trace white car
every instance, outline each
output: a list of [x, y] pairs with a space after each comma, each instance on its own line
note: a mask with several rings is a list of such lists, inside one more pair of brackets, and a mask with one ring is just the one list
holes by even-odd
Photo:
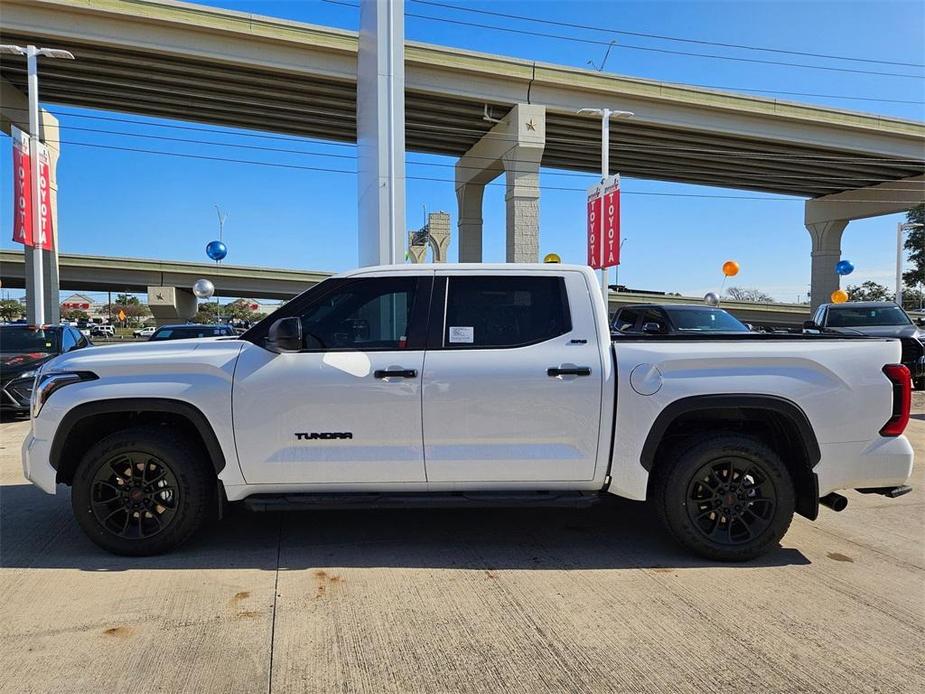
[[25, 476], [49, 494], [68, 483], [77, 522], [94, 542], [115, 554], [146, 555], [167, 551], [188, 538], [226, 502], [244, 502], [253, 509], [431, 505], [586, 505], [612, 495], [651, 502], [675, 539], [696, 553], [718, 560], [748, 560], [777, 546], [795, 512], [814, 520], [821, 504], [840, 511], [848, 501], [836, 490], [855, 489], [894, 497], [906, 492], [914, 450], [903, 434], [910, 411], [910, 378], [895, 339], [819, 334], [619, 335], [612, 338], [596, 275], [587, 267], [548, 264], [464, 265], [439, 264], [365, 268], [324, 280], [240, 336], [130, 344], [65, 354], [43, 366], [34, 391], [31, 428], [22, 448]]
[[147, 326], [140, 329], [133, 330], [134, 337], [141, 337], [150, 338], [154, 334], [156, 330], [156, 326]]

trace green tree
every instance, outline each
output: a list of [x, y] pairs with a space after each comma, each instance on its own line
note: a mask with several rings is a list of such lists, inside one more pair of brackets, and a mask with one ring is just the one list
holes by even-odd
[[64, 318], [69, 321], [89, 321], [90, 317], [87, 312], [79, 309], [72, 309], [62, 314], [62, 318]]
[[222, 308], [217, 301], [212, 302], [205, 302], [200, 304], [196, 315], [193, 321], [203, 324], [208, 324], [221, 322]]
[[765, 303], [775, 303], [775, 299], [772, 297], [757, 289], [736, 287], [731, 287], [726, 290], [726, 294], [728, 298], [735, 300]]
[[[912, 288], [918, 285], [925, 285], [925, 226], [919, 226], [907, 231], [904, 247], [908, 252], [908, 260], [913, 267], [903, 274], [904, 284]], [[907, 223], [925, 225], [925, 203], [914, 208], [907, 213]]]
[[0, 300], [0, 318], [8, 321], [15, 320], [21, 317], [23, 310], [22, 304], [18, 300], [8, 299]]
[[859, 285], [849, 285], [846, 290], [850, 301], [892, 301], [894, 298], [894, 293], [890, 291], [887, 287], [873, 281], [868, 280]]

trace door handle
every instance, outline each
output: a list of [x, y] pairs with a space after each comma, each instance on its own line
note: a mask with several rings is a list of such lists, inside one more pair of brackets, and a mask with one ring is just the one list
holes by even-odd
[[374, 377], [378, 379], [393, 378], [415, 378], [418, 372], [414, 369], [391, 369], [389, 370], [378, 370], [374, 371]]
[[568, 375], [577, 376], [590, 376], [592, 372], [590, 367], [575, 367], [572, 366], [568, 367], [551, 367], [547, 369], [547, 375], [550, 377], [555, 377]]

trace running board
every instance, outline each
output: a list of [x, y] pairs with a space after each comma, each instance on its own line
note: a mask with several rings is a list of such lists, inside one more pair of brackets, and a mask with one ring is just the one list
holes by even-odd
[[536, 492], [418, 492], [396, 493], [348, 493], [260, 494], [251, 495], [242, 501], [245, 507], [253, 511], [329, 510], [358, 509], [433, 508], [542, 507], [558, 507], [583, 508], [597, 503], [603, 495], [597, 491], [583, 492], [540, 491]]

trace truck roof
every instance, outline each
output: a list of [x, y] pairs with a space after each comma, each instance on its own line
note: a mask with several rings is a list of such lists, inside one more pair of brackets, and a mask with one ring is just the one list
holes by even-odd
[[538, 271], [559, 272], [564, 270], [586, 272], [592, 272], [591, 268], [585, 265], [554, 263], [422, 263], [418, 264], [409, 263], [403, 264], [368, 266], [359, 268], [334, 275], [335, 279], [374, 273], [418, 273], [423, 272], [465, 270], [494, 272], [492, 271], [525, 271], [534, 272]]

